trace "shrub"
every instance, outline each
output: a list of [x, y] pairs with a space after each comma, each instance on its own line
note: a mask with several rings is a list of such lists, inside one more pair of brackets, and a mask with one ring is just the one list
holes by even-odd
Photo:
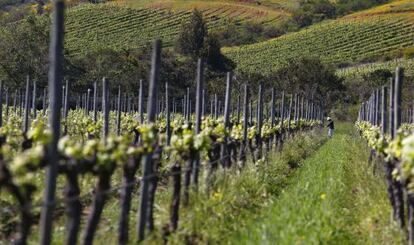
[[414, 58], [414, 46], [410, 47], [403, 49], [402, 54], [403, 52], [403, 57], [406, 59], [410, 59]]

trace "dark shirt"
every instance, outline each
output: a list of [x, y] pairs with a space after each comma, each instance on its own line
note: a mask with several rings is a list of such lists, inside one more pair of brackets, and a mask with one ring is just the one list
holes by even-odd
[[334, 122], [333, 121], [329, 121], [327, 127], [331, 129], [334, 129]]

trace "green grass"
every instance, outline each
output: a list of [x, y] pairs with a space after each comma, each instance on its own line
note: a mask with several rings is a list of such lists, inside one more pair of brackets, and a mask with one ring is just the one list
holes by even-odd
[[359, 63], [367, 59], [379, 59], [386, 55], [393, 55], [400, 52], [404, 47], [414, 46], [414, 20], [411, 13], [393, 13], [366, 15], [351, 15], [335, 20], [326, 21], [319, 24], [313, 25], [298, 32], [287, 34], [277, 38], [254, 44], [235, 47], [223, 48], [224, 54], [235, 62], [239, 71], [247, 71], [268, 74], [286, 65], [286, 62], [291, 59], [306, 56], [319, 57], [323, 62], [336, 65], [343, 64], [352, 64]]
[[374, 175], [371, 167], [367, 166], [368, 150], [364, 142], [352, 133], [354, 129], [349, 125], [341, 125], [333, 139], [328, 141], [319, 151], [306, 161], [295, 177], [290, 179], [292, 184], [275, 200], [272, 206], [261, 215], [261, 219], [254, 219], [246, 228], [239, 231], [233, 236], [232, 242], [239, 244], [402, 244], [401, 235], [394, 223], [390, 221], [390, 209], [386, 194], [386, 188], [381, 174]]

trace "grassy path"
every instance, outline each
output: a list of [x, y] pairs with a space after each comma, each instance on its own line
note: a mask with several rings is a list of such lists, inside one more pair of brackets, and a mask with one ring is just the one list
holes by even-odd
[[264, 211], [260, 219], [252, 220], [248, 226], [235, 234], [231, 243], [236, 244], [400, 244], [400, 235], [394, 225], [390, 220], [390, 210], [387, 199], [385, 185], [381, 174], [374, 175], [371, 167], [367, 166], [368, 150], [364, 142], [355, 134], [352, 125], [341, 125], [333, 138], [327, 142], [311, 157], [307, 160], [294, 177], [290, 178], [291, 184], [274, 202], [268, 210]]

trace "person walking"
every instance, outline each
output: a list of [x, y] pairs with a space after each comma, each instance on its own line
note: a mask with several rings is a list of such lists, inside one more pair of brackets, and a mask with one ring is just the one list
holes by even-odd
[[334, 124], [333, 120], [329, 117], [327, 118], [328, 124], [327, 123], [328, 133], [328, 137], [331, 138], [332, 138], [334, 131]]

